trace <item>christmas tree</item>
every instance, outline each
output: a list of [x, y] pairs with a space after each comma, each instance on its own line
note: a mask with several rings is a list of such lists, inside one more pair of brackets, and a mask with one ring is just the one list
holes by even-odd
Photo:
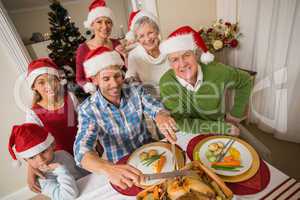
[[[51, 30], [50, 38], [52, 42], [47, 46], [51, 52], [49, 56], [65, 73], [66, 78], [68, 82], [70, 81], [74, 82], [75, 76], [75, 67], [76, 63], [75, 61], [76, 55], [76, 51], [80, 43], [84, 42], [85, 38], [81, 34], [78, 29], [72, 21], [71, 23], [71, 18], [68, 14], [67, 9], [63, 8], [58, 0], [51, 0], [50, 8], [52, 11], [48, 13], [50, 26], [50, 32]], [[73, 71], [73, 73], [70, 72], [70, 66]]]

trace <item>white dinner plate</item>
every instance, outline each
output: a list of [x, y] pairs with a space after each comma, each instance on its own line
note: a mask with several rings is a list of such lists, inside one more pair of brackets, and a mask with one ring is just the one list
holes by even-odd
[[[202, 144], [200, 148], [198, 153], [200, 161], [206, 166], [213, 170], [216, 174], [227, 176], [234, 176], [242, 174], [247, 171], [251, 167], [252, 161], [252, 156], [250, 152], [247, 148], [246, 146], [245, 146], [241, 143], [237, 141], [236, 140], [232, 146], [232, 147], [236, 148], [240, 153], [241, 161], [241, 166], [244, 166], [238, 171], [230, 171], [218, 170], [211, 168], [211, 163], [207, 158], [205, 154], [207, 150], [209, 145], [213, 143], [221, 142], [221, 143], [225, 144], [231, 139], [229, 138], [216, 138], [209, 140]], [[224, 156], [226, 156], [230, 153], [226, 153], [228, 154]]]
[[[173, 155], [171, 151], [167, 148], [160, 146], [148, 146], [148, 147], [137, 149], [130, 157], [127, 162], [127, 164], [129, 164], [134, 167], [138, 169], [143, 173], [146, 174], [150, 174], [154, 173], [153, 168], [152, 170], [152, 165], [149, 166], [143, 165], [139, 157], [140, 153], [145, 152], [147, 152], [152, 149], [156, 150], [158, 153], [159, 154], [165, 152], [164, 155], [166, 157], [166, 161], [163, 167], [161, 172], [169, 172], [174, 170]], [[147, 181], [146, 182], [142, 184], [148, 186], [151, 185], [156, 184], [162, 181], [162, 179], [157, 179], [153, 180]]]

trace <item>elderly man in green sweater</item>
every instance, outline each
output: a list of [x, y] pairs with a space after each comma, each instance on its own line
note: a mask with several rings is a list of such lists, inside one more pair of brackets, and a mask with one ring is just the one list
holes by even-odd
[[[167, 40], [160, 45], [160, 53], [167, 54], [171, 69], [164, 74], [160, 80], [160, 92], [162, 100], [166, 108], [171, 111], [172, 115], [175, 119], [178, 127], [180, 131], [192, 133], [216, 133], [232, 135], [239, 135], [239, 129], [233, 124], [241, 121], [244, 117], [249, 98], [251, 92], [252, 82], [249, 74], [235, 68], [219, 63], [213, 61], [214, 57], [208, 50], [200, 35], [190, 27], [184, 26], [171, 33]], [[234, 105], [229, 113], [225, 113], [224, 96], [226, 89], [235, 89]], [[203, 51], [201, 58], [201, 62], [198, 62], [197, 56], [200, 49]]]

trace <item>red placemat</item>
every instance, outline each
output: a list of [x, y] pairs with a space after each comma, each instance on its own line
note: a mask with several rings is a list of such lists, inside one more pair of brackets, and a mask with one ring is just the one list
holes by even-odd
[[[124, 190], [117, 186], [112, 184], [113, 183], [110, 183], [113, 188], [118, 192], [124, 195], [131, 196], [136, 196], [139, 192], [143, 190], [143, 189], [134, 185], [131, 187]], [[126, 155], [128, 156], [125, 156], [118, 161], [117, 162], [116, 164], [126, 164], [128, 159], [130, 155]]]
[[241, 182], [233, 183], [226, 183], [227, 186], [232, 190], [234, 194], [241, 195], [248, 195], [257, 193], [265, 189], [269, 183], [270, 181], [270, 171], [268, 167], [265, 162], [261, 159], [260, 160], [260, 166], [257, 172], [254, 176], [247, 180]]
[[[270, 181], [270, 171], [268, 167], [265, 162], [261, 159], [260, 160], [260, 166], [257, 172], [254, 176], [247, 180], [241, 182], [235, 183], [226, 183], [227, 186], [232, 190], [234, 194], [241, 195], [245, 195], [254, 194], [259, 192], [266, 188]], [[192, 159], [193, 161], [193, 151], [196, 145], [202, 140], [208, 137], [214, 135], [199, 135], [197, 136], [196, 136], [190, 140], [187, 146], [187, 150], [186, 152], [191, 161]]]

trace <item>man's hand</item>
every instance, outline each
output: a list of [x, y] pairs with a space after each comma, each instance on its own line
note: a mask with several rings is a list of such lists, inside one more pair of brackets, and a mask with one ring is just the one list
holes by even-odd
[[115, 47], [115, 50], [125, 58], [127, 58], [128, 54], [128, 52], [126, 48], [126, 44], [124, 43], [122, 43], [118, 45]]
[[123, 189], [128, 189], [126, 188], [131, 187], [135, 184], [137, 184], [141, 182], [143, 178], [143, 174], [137, 169], [129, 165], [124, 165], [108, 164], [108, 165], [104, 170], [105, 175], [107, 176], [111, 183], [118, 186]]
[[237, 118], [228, 113], [226, 115], [225, 121], [230, 123], [235, 124], [239, 123], [244, 119], [242, 118]]
[[165, 111], [160, 111], [157, 115], [155, 119], [157, 125], [159, 129], [169, 142], [173, 144], [174, 143], [176, 143], [177, 137], [176, 139], [176, 134], [177, 128], [175, 120], [171, 117], [169, 113]]
[[45, 177], [41, 171], [32, 167], [29, 165], [28, 164], [27, 177], [27, 182], [28, 186], [30, 189], [32, 191], [36, 193], [40, 193], [41, 191], [40, 187], [36, 180], [38, 176], [39, 177], [43, 179], [45, 179]]
[[229, 123], [231, 126], [230, 130], [227, 134], [231, 136], [239, 136], [240, 134], [240, 129], [234, 125], [230, 123]]

